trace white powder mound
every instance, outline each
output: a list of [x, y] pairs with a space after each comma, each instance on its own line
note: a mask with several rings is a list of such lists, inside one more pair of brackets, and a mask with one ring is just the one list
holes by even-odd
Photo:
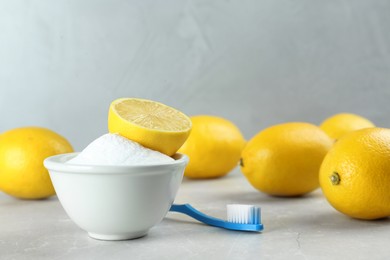
[[165, 163], [174, 161], [174, 159], [162, 153], [144, 147], [138, 143], [123, 137], [117, 134], [105, 134], [92, 142], [77, 156], [67, 162], [68, 164], [95, 165], [149, 165]]

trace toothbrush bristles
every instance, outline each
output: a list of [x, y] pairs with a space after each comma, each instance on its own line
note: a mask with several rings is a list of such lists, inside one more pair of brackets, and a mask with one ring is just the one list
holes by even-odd
[[227, 206], [227, 221], [232, 222], [230, 223], [249, 224], [260, 224], [261, 222], [261, 216], [260, 207], [259, 207], [252, 205], [230, 204], [228, 205]]

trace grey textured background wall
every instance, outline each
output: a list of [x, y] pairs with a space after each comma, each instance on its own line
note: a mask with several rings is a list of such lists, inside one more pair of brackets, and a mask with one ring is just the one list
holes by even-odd
[[19, 126], [36, 125], [48, 127], [67, 137], [78, 150], [95, 138], [107, 131], [106, 120], [109, 103], [117, 97], [132, 96], [157, 100], [177, 108], [188, 114], [211, 114], [223, 116], [237, 123], [247, 139], [269, 125], [287, 121], [304, 121], [318, 123], [331, 114], [344, 111], [354, 112], [369, 118], [382, 127], [390, 127], [388, 102], [390, 95], [390, 0], [331, 0], [327, 1], [299, 0], [214, 0], [168, 0], [164, 1], [138, 0], [0, 0], [0, 132]]

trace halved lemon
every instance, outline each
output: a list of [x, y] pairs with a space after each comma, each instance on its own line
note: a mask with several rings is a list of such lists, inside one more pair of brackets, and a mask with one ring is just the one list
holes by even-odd
[[112, 102], [109, 109], [108, 122], [108, 128], [110, 133], [117, 133], [148, 148], [155, 150], [170, 156], [174, 155], [187, 139], [190, 133], [192, 125], [190, 118], [183, 113], [173, 108], [158, 102], [144, 99], [134, 98], [120, 98]]

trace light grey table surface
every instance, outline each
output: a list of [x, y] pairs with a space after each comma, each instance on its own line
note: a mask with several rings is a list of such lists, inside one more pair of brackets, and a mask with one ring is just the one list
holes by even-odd
[[150, 230], [147, 236], [134, 240], [110, 242], [96, 240], [89, 237], [70, 220], [56, 197], [40, 201], [30, 201], [18, 200], [0, 193], [0, 259], [208, 259], [298, 259], [388, 259], [390, 255], [389, 241], [390, 227], [390, 219], [375, 221], [360, 221], [349, 218], [337, 212], [327, 203], [320, 190], [300, 198], [279, 198], [267, 196], [253, 189], [237, 168], [227, 176], [219, 179], [197, 181], [184, 179], [177, 196], [176, 203], [190, 203], [200, 210], [210, 215], [222, 218], [226, 217], [226, 204], [232, 203], [253, 204], [261, 206], [263, 223], [266, 227], [262, 233], [250, 233], [229, 231], [204, 225], [186, 216], [175, 213], [168, 213], [165, 219], [158, 225]]

